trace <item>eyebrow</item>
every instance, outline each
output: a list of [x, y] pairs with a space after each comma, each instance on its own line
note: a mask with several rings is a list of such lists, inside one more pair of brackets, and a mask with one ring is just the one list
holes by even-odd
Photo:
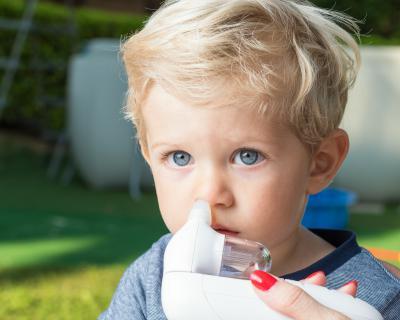
[[173, 143], [163, 142], [159, 142], [155, 143], [151, 145], [150, 144], [150, 149], [154, 149], [161, 146], [166, 146], [170, 147], [177, 148], [181, 147], [181, 145]]

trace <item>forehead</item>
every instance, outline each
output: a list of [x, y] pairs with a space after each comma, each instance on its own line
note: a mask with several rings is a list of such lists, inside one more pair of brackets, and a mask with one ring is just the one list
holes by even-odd
[[222, 137], [226, 140], [254, 139], [262, 137], [271, 140], [281, 140], [288, 136], [291, 132], [287, 126], [283, 124], [274, 117], [266, 114], [262, 114], [258, 112], [253, 108], [239, 104], [232, 104], [224, 105], [222, 102], [201, 106], [193, 104], [187, 99], [183, 99], [171, 94], [159, 85], [155, 84], [150, 87], [145, 101], [142, 106], [142, 114], [146, 130], [147, 140], [162, 139], [178, 140], [188, 136], [200, 139], [213, 139], [217, 137]]

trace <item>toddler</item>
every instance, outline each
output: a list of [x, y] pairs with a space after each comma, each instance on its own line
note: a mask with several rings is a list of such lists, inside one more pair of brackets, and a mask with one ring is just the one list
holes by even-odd
[[[316, 272], [326, 274], [326, 287], [337, 289], [347, 283], [358, 284], [357, 296], [377, 308], [386, 319], [400, 319], [400, 282], [383, 264], [358, 245], [354, 232], [334, 230], [307, 230], [301, 223], [308, 196], [317, 193], [329, 185], [334, 178], [347, 154], [349, 146], [348, 134], [339, 127], [347, 100], [348, 90], [355, 80], [360, 58], [357, 43], [339, 24], [357, 34], [358, 29], [355, 21], [343, 14], [318, 8], [306, 1], [294, 0], [168, 0], [149, 19], [143, 29], [125, 41], [122, 47], [122, 54], [128, 76], [127, 113], [135, 124], [142, 152], [153, 173], [160, 212], [169, 230], [173, 235], [186, 221], [188, 212], [197, 198], [208, 201], [212, 209], [212, 227], [219, 232], [260, 242], [269, 249], [273, 258], [272, 274], [279, 277], [300, 280]], [[165, 319], [160, 297], [163, 267], [163, 254], [171, 235], [167, 233], [129, 267], [123, 276], [110, 305], [99, 319]], [[345, 319], [338, 314], [335, 319]]]

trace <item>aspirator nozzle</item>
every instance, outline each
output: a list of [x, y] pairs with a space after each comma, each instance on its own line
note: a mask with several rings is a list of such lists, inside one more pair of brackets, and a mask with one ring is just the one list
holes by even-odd
[[194, 219], [198, 219], [204, 222], [210, 226], [212, 222], [211, 209], [208, 202], [203, 200], [196, 200], [190, 212], [189, 211], [189, 215], [188, 219], [190, 220]]

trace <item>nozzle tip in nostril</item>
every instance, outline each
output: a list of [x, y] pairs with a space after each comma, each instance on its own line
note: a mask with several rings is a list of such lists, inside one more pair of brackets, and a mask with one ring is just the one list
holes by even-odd
[[189, 214], [189, 219], [194, 219], [192, 218], [200, 219], [205, 222], [209, 225], [211, 225], [212, 221], [211, 210], [210, 206], [208, 202], [204, 200], [199, 199], [197, 200], [196, 200]]

